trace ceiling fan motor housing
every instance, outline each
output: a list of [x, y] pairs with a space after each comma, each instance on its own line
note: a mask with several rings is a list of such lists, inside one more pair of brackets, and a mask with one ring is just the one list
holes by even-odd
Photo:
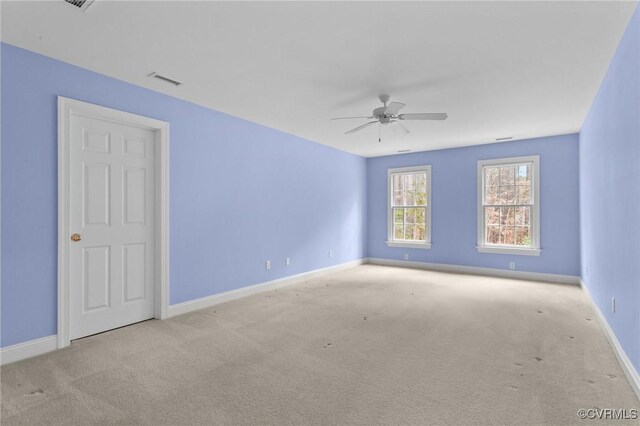
[[381, 124], [388, 124], [390, 123], [393, 116], [388, 114], [385, 114], [386, 107], [382, 106], [384, 107], [380, 107], [373, 110], [372, 116], [380, 121]]

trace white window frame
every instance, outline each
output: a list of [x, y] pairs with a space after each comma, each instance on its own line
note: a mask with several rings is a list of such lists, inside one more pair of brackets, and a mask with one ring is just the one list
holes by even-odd
[[[482, 253], [539, 256], [541, 252], [540, 245], [540, 182], [539, 155], [529, 156], [483, 160], [477, 161], [477, 186], [478, 190], [477, 199], [477, 252]], [[484, 166], [497, 166], [519, 164], [532, 162], [533, 204], [530, 221], [531, 225], [531, 234], [532, 246], [524, 248], [509, 245], [485, 244], [485, 223], [483, 199], [485, 194], [484, 181]]]
[[[432, 186], [431, 177], [431, 165], [418, 166], [397, 168], [392, 168], [388, 169], [388, 187], [387, 196], [388, 218], [388, 230], [386, 243], [388, 247], [397, 247], [410, 248], [427, 249], [431, 249], [431, 190]], [[393, 233], [393, 216], [392, 212], [393, 192], [393, 185], [392, 178], [394, 174], [411, 173], [414, 172], [425, 172], [427, 181], [426, 188], [425, 225], [425, 242], [418, 242], [402, 240], [395, 240]]]

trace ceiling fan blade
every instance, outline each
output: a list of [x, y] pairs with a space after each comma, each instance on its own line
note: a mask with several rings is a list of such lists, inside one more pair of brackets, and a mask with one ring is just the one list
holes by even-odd
[[376, 123], [378, 123], [377, 119], [376, 121], [372, 121], [360, 126], [345, 132], [345, 134], [351, 134], [363, 129], [364, 128]]
[[411, 132], [403, 125], [403, 124], [398, 121], [393, 121], [392, 124], [392, 128], [397, 132], [405, 135]]
[[335, 120], [350, 119], [357, 119], [366, 118], [370, 119], [374, 117], [370, 116], [354, 116], [352, 117], [343, 117], [331, 118], [331, 120]]
[[386, 105], [385, 114], [393, 115], [396, 115], [401, 109], [405, 107], [405, 104], [398, 102], [391, 102], [387, 107]]
[[446, 113], [410, 113], [406, 114], [400, 114], [397, 119], [404, 120], [446, 120], [448, 116]]

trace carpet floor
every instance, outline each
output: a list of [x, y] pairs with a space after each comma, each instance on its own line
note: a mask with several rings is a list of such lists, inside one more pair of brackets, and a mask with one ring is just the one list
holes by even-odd
[[575, 286], [453, 274], [369, 265], [364, 265], [162, 321], [152, 320], [75, 341], [68, 348], [1, 367], [1, 420], [3, 425], [113, 424], [186, 425], [244, 425], [563, 424], [581, 423], [575, 412], [581, 408], [639, 409], [640, 404], [624, 375], [583, 292]]

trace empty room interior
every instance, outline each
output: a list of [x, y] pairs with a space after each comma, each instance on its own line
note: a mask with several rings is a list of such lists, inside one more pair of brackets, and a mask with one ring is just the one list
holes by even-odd
[[341, 1], [152, 1], [50, 0], [1, 2], [1, 236], [0, 423], [8, 425], [500, 425], [639, 424], [640, 418], [640, 10], [636, 1]]

